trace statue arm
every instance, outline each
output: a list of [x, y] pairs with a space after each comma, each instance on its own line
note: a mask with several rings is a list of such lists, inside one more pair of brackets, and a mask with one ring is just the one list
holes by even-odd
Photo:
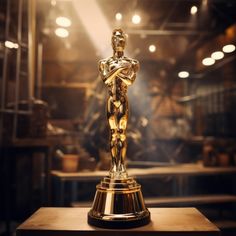
[[116, 78], [114, 77], [117, 77], [120, 72], [125, 68], [121, 67], [120, 68], [116, 68], [106, 74], [103, 78], [105, 78], [102, 80], [106, 83], [104, 84], [108, 84]]
[[106, 82], [106, 78], [105, 77], [107, 73], [106, 62], [104, 61], [99, 61], [99, 72], [101, 79], [105, 82]]
[[108, 67], [106, 61], [101, 61], [99, 64], [99, 69], [100, 75], [105, 84], [109, 84], [112, 80], [114, 80], [115, 77], [119, 75], [118, 74], [126, 67], [119, 67], [112, 69], [114, 70], [108, 71]]
[[134, 82], [136, 78], [136, 74], [139, 69], [139, 62], [135, 60], [131, 62], [133, 63], [132, 64], [130, 69], [128, 69], [128, 72], [124, 73], [121, 72], [118, 76], [125, 84], [130, 85]]

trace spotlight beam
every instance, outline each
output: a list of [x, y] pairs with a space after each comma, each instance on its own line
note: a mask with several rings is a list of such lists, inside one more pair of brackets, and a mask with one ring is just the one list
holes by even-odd
[[92, 0], [72, 0], [72, 3], [75, 10], [86, 31], [90, 38], [96, 50], [100, 53], [101, 57], [107, 57], [111, 54], [110, 39], [111, 31], [112, 31], [107, 21], [106, 17], [105, 17], [96, 1]]

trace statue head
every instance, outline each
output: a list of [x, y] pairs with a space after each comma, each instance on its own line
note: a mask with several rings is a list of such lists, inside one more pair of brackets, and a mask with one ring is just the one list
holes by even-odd
[[125, 46], [126, 42], [126, 36], [122, 30], [120, 29], [116, 29], [113, 31], [112, 38], [112, 45], [113, 49], [115, 52], [124, 51]]

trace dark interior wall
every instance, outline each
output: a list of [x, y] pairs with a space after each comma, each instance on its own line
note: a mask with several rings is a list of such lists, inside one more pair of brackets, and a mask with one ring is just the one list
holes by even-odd
[[189, 82], [189, 94], [194, 95], [196, 98], [189, 102], [193, 113], [192, 117], [193, 125], [193, 132], [197, 135], [211, 136], [222, 137], [235, 137], [236, 133], [234, 122], [236, 116], [235, 112], [236, 96], [236, 89], [235, 76], [233, 70], [235, 63], [235, 59], [232, 62], [220, 68], [213, 71], [209, 71], [202, 79]]
[[53, 119], [83, 119], [85, 110], [86, 108], [86, 93], [85, 89], [70, 88], [56, 87], [52, 87], [50, 88], [44, 88], [43, 91], [42, 98], [48, 103], [50, 112], [50, 117]]

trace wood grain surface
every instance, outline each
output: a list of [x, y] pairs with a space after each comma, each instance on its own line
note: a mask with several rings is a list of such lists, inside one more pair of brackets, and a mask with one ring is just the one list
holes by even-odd
[[220, 235], [219, 229], [206, 218], [195, 208], [150, 208], [151, 216], [151, 223], [145, 226], [131, 229], [117, 230], [119, 229], [104, 229], [91, 226], [87, 224], [87, 213], [90, 208], [41, 208], [36, 212], [27, 220], [17, 228], [16, 235], [19, 236], [42, 236], [40, 235], [49, 236], [97, 236], [114, 236], [119, 235], [126, 236], [156, 235], [160, 236], [189, 235], [189, 236], [206, 235], [212, 236], [216, 235]]

